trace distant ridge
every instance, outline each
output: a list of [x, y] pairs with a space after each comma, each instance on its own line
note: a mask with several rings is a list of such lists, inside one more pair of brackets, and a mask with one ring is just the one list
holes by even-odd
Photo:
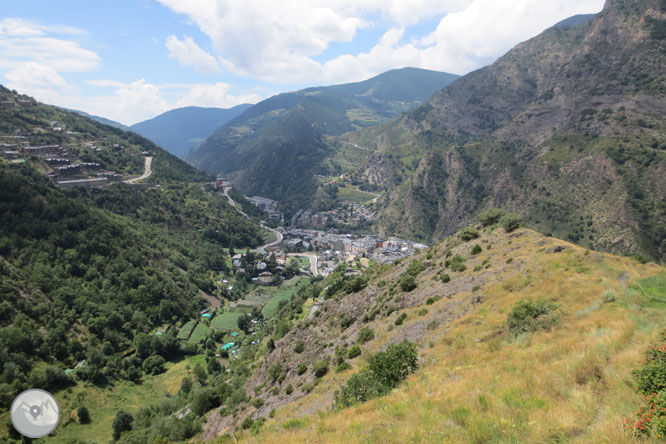
[[241, 104], [228, 109], [199, 107], [193, 106], [173, 109], [148, 120], [132, 125], [129, 129], [147, 138], [176, 156], [182, 158], [220, 126], [239, 115], [253, 105], [247, 104]]

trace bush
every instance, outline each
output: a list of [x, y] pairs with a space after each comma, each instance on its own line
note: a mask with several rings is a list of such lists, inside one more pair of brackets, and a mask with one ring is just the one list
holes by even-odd
[[426, 269], [425, 265], [420, 261], [418, 260], [413, 260], [409, 265], [405, 273], [412, 276], [416, 276]]
[[482, 248], [481, 246], [477, 244], [472, 248], [471, 253], [473, 255], [477, 255], [481, 253], [482, 252]]
[[401, 325], [406, 318], [407, 318], [407, 314], [403, 312], [394, 322], [395, 325], [397, 326]]
[[265, 404], [264, 400], [260, 398], [256, 398], [253, 402], [252, 404], [255, 408], [259, 409], [260, 408]]
[[285, 389], [285, 394], [290, 395], [292, 392], [293, 394], [293, 387], [290, 383]]
[[358, 345], [354, 345], [348, 350], [347, 355], [348, 359], [353, 359], [361, 355], [362, 352], [359, 346]]
[[267, 371], [267, 375], [269, 380], [273, 383], [280, 379], [282, 375], [284, 372], [284, 368], [282, 364], [278, 362], [277, 362], [270, 365]]
[[515, 335], [526, 333], [533, 332], [539, 329], [549, 329], [556, 324], [558, 319], [556, 315], [557, 305], [540, 299], [534, 302], [530, 301], [522, 300], [517, 303], [507, 317], [507, 326], [510, 332]]
[[499, 222], [502, 227], [506, 233], [511, 232], [520, 227], [523, 222], [522, 216], [513, 213], [509, 213], [501, 217]]
[[462, 255], [456, 255], [449, 261], [449, 265], [452, 271], [457, 272], [462, 272], [466, 270], [465, 259]]
[[374, 339], [374, 332], [372, 329], [368, 327], [363, 327], [365, 328], [360, 329], [357, 335], [357, 341], [359, 344], [363, 344], [368, 342]]
[[297, 374], [300, 375], [304, 374], [306, 372], [308, 367], [307, 366], [305, 363], [300, 363], [297, 369]]
[[616, 302], [617, 298], [617, 294], [614, 290], [610, 289], [608, 289], [603, 292], [603, 299], [604, 303], [609, 303]]
[[123, 432], [132, 430], [132, 423], [134, 419], [132, 415], [120, 409], [117, 413], [112, 423], [113, 437], [114, 440], [118, 440]]
[[342, 361], [336, 368], [336, 373], [340, 373], [345, 371], [351, 369], [351, 365], [349, 363]]
[[325, 359], [323, 359], [314, 363], [312, 368], [315, 378], [319, 378], [323, 377], [327, 372], [328, 374], [329, 366], [329, 361]]
[[370, 360], [368, 367], [351, 377], [345, 386], [335, 392], [335, 405], [339, 407], [347, 407], [360, 402], [364, 402], [375, 397], [384, 395], [394, 388], [411, 373], [416, 370], [418, 363], [418, 357], [415, 344], [405, 340], [399, 344], [392, 344], [383, 352], [375, 354]]
[[425, 308], [424, 308], [420, 310], [419, 309], [418, 315], [421, 316], [425, 316], [428, 312], [429, 311]]
[[166, 370], [164, 369], [165, 359], [158, 355], [153, 355], [144, 360], [142, 367], [145, 373], [148, 374], [156, 375], [164, 372]]
[[490, 226], [495, 224], [499, 222], [502, 217], [507, 213], [505, 210], [496, 208], [491, 208], [484, 211], [477, 216], [477, 220], [484, 226]]
[[77, 409], [77, 415], [80, 423], [83, 424], [89, 424], [91, 421], [90, 415], [88, 409], [84, 406], [82, 406]]
[[662, 412], [666, 411], [666, 331], [664, 331], [659, 342], [650, 346], [645, 354], [645, 359], [641, 368], [633, 372], [637, 385], [637, 390], [645, 396], [645, 406], [636, 413], [635, 419], [626, 419], [630, 427], [635, 434], [640, 436], [651, 434], [661, 439], [666, 438], [666, 422]]
[[459, 234], [459, 238], [464, 242], [466, 242], [479, 238], [479, 234], [477, 230], [473, 227], [470, 226], [463, 229]]
[[299, 340], [294, 347], [293, 351], [296, 353], [300, 354], [301, 353], [304, 351], [304, 342], [301, 340]]
[[241, 427], [245, 430], [249, 429], [253, 426], [254, 422], [254, 420], [250, 417], [246, 417], [248, 418], [245, 418], [241, 425]]
[[410, 292], [416, 288], [417, 288], [417, 284], [415, 279], [414, 276], [410, 275], [406, 275], [404, 276], [403, 276], [400, 282], [400, 287], [402, 291], [406, 292]]
[[442, 282], [442, 283], [446, 283], [450, 282], [451, 279], [449, 275], [445, 273], [443, 273], [440, 278]]

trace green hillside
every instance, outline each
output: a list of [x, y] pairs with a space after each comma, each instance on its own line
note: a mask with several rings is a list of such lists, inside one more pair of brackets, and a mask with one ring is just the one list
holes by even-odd
[[[31, 386], [58, 392], [76, 384], [72, 368], [78, 380], [101, 387], [121, 381], [139, 382], [146, 376], [162, 372], [166, 361], [181, 356], [184, 351], [177, 342], [175, 327], [197, 315], [209, 303], [204, 297], [223, 299], [226, 294], [217, 286], [221, 273], [228, 272], [226, 247], [255, 247], [263, 242], [263, 232], [256, 224], [242, 217], [221, 195], [204, 185], [208, 177], [140, 136], [113, 128], [73, 113], [32, 101], [30, 105], [1, 110], [0, 139], [9, 141], [24, 140], [32, 146], [52, 145], [68, 147], [64, 153], [75, 162], [99, 162], [102, 169], [111, 169], [131, 177], [143, 172], [144, 157], [152, 157], [153, 173], [142, 187], [119, 183], [99, 188], [62, 188], [46, 175], [55, 171], [47, 157], [20, 152], [21, 159], [0, 160], [0, 358], [0, 400], [5, 409], [17, 393]], [[32, 100], [2, 88], [2, 96]], [[163, 335], [155, 336], [153, 332], [161, 329]]]
[[[339, 174], [341, 167], [335, 156], [341, 146], [327, 142], [325, 136], [341, 134], [381, 123], [426, 101], [435, 92], [455, 79], [455, 75], [417, 69], [406, 68], [388, 72], [362, 82], [324, 87], [311, 88], [272, 97], [253, 106], [239, 116], [220, 128], [186, 157], [189, 162], [205, 170], [230, 176], [243, 192], [250, 195], [262, 195], [279, 200], [288, 208], [295, 208], [312, 203], [317, 193], [316, 175]], [[274, 167], [276, 160], [284, 166], [279, 169]]]

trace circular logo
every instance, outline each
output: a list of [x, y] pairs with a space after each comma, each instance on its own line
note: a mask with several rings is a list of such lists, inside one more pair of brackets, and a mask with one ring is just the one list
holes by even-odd
[[19, 394], [12, 403], [10, 411], [11, 421], [15, 429], [22, 435], [29, 438], [40, 438], [45, 436], [52, 432], [58, 424], [60, 415], [58, 406], [56, 400], [50, 393], [40, 389], [29, 389]]

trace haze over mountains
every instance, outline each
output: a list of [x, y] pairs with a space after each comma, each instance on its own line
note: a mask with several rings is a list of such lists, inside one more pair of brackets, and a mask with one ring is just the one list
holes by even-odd
[[203, 141], [216, 129], [248, 109], [252, 105], [242, 104], [229, 109], [215, 108], [206, 108], [191, 106], [170, 110], [151, 119], [131, 125], [129, 129], [147, 138], [177, 156], [181, 158]]

